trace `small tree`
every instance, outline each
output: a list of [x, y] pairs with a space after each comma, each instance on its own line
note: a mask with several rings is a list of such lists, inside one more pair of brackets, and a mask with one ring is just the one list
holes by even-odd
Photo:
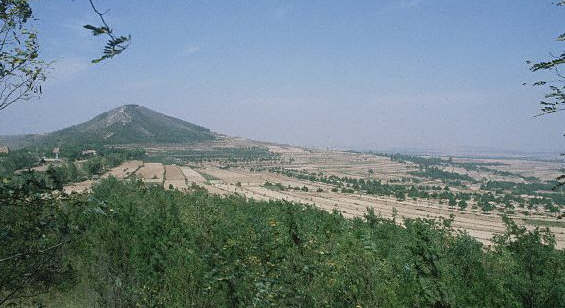
[[405, 201], [406, 199], [406, 195], [404, 191], [397, 191], [395, 194], [396, 199], [399, 201]]
[[459, 199], [458, 205], [460, 209], [460, 210], [464, 210], [466, 209], [468, 205], [466, 201], [462, 199], [460, 201]]

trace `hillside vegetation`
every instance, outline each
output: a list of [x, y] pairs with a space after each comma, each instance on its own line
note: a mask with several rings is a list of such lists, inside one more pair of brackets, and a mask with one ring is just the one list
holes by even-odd
[[146, 185], [136, 180], [121, 182], [112, 178], [103, 181], [89, 194], [64, 197], [39, 197], [35, 192], [42, 186], [31, 178], [5, 180], [0, 185], [0, 215], [3, 240], [6, 244], [0, 256], [0, 272], [5, 273], [0, 280], [0, 295], [6, 302], [41, 303], [54, 306], [195, 306], [199, 307], [236, 306], [355, 306], [368, 307], [391, 306], [483, 306], [556, 307], [565, 305], [565, 252], [555, 249], [552, 234], [541, 229], [528, 231], [507, 220], [508, 232], [495, 238], [493, 246], [489, 248], [464, 233], [453, 231], [450, 220], [406, 219], [384, 219], [369, 210], [364, 218], [349, 219], [311, 207], [280, 201], [260, 202], [236, 196], [222, 197], [211, 195], [194, 185], [189, 194]]

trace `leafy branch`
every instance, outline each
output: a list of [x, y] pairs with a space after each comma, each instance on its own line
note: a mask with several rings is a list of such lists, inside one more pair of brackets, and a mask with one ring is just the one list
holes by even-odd
[[25, 0], [2, 0], [0, 3], [0, 111], [6, 108], [17, 101], [26, 101], [36, 97], [42, 94], [42, 83], [46, 80], [45, 72], [49, 65], [39, 58], [39, 45], [37, 33], [31, 30], [26, 27], [29, 21], [33, 19], [33, 13], [29, 3]]
[[[530, 61], [525, 62], [529, 65], [532, 72], [545, 71], [553, 71], [556, 77], [554, 80], [543, 80], [532, 83], [532, 86], [537, 87], [547, 87], [548, 92], [544, 95], [544, 99], [540, 100], [540, 113], [535, 117], [565, 111], [565, 75], [561, 73], [560, 69], [561, 65], [565, 64], [565, 50], [560, 55], [556, 56], [550, 53], [550, 60], [533, 63]], [[565, 175], [561, 175], [556, 180], [560, 183], [555, 187], [557, 188], [565, 185]], [[561, 42], [565, 42], [565, 32], [556, 37], [556, 41]], [[565, 0], [560, 0], [553, 4], [560, 7], [565, 6]]]
[[[538, 87], [547, 87], [548, 91], [540, 102], [540, 113], [535, 116], [539, 116], [559, 112], [565, 110], [565, 75], [563, 75], [559, 69], [561, 65], [565, 64], [565, 50], [560, 55], [556, 56], [550, 53], [550, 60], [533, 63], [530, 61], [525, 62], [529, 65], [532, 72], [545, 71], [553, 71], [556, 77], [554, 80], [545, 80], [534, 82], [531, 86]], [[565, 32], [556, 37], [556, 41], [561, 42], [565, 42]], [[565, 0], [561, 0], [555, 3], [555, 5], [560, 6], [565, 6]]]
[[96, 59], [92, 60], [92, 63], [98, 63], [104, 60], [112, 58], [115, 56], [120, 54], [129, 47], [129, 44], [131, 40], [131, 35], [123, 36], [125, 35], [115, 35], [112, 29], [105, 20], [104, 15], [108, 13], [109, 11], [102, 12], [98, 10], [92, 0], [89, 0], [92, 9], [95, 13], [99, 17], [102, 24], [101, 26], [94, 26], [89, 24], [82, 26], [86, 29], [92, 32], [93, 36], [97, 36], [104, 35], [108, 37], [107, 42], [103, 50], [102, 56]]

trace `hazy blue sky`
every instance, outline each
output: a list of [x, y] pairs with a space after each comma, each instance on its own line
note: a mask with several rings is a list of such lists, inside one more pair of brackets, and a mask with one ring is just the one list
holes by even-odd
[[124, 104], [139, 104], [230, 135], [302, 145], [342, 146], [384, 149], [395, 147], [450, 149], [468, 146], [530, 151], [565, 150], [563, 115], [533, 119], [541, 92], [520, 84], [543, 77], [529, 72], [524, 60], [541, 58], [564, 47], [553, 40], [565, 30], [565, 10], [554, 7], [551, 0], [484, 0], [274, 1], [96, 1], [100, 9], [111, 8], [107, 18], [117, 31], [132, 34], [134, 43], [124, 55], [104, 64], [94, 65], [88, 62], [99, 55], [103, 41], [91, 37], [81, 26], [87, 23], [98, 23], [85, 0], [36, 1], [35, 8], [44, 57], [57, 61], [41, 100], [12, 106], [0, 113], [0, 134], [36, 133], [54, 130], [85, 121], [99, 113]]

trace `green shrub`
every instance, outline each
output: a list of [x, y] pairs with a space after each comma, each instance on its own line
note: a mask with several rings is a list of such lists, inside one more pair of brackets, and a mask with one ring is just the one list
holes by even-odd
[[[211, 195], [199, 188], [188, 193], [147, 185], [135, 180], [122, 182], [110, 177], [95, 186], [91, 194], [64, 201], [58, 208], [76, 209], [80, 215], [67, 215], [66, 222], [56, 222], [55, 226], [68, 226], [77, 237], [62, 251], [65, 260], [69, 261], [80, 291], [93, 294], [91, 306], [207, 306], [306, 306], [360, 306], [364, 307], [399, 306], [437, 307], [460, 306], [540, 306], [555, 307], [565, 305], [565, 253], [555, 249], [555, 241], [549, 232], [537, 229], [529, 231], [508, 223], [507, 233], [496, 238], [490, 249], [468, 235], [454, 230], [451, 220], [405, 219], [401, 225], [394, 219], [383, 219], [370, 210], [363, 218], [347, 219], [337, 212], [328, 212], [308, 206], [281, 201], [254, 201], [236, 195], [225, 197]], [[17, 221], [5, 215], [2, 226], [15, 226]], [[60, 295], [59, 303], [74, 290], [71, 284]], [[25, 246], [28, 240], [22, 238], [20, 244]], [[31, 225], [41, 222], [32, 220]]]

